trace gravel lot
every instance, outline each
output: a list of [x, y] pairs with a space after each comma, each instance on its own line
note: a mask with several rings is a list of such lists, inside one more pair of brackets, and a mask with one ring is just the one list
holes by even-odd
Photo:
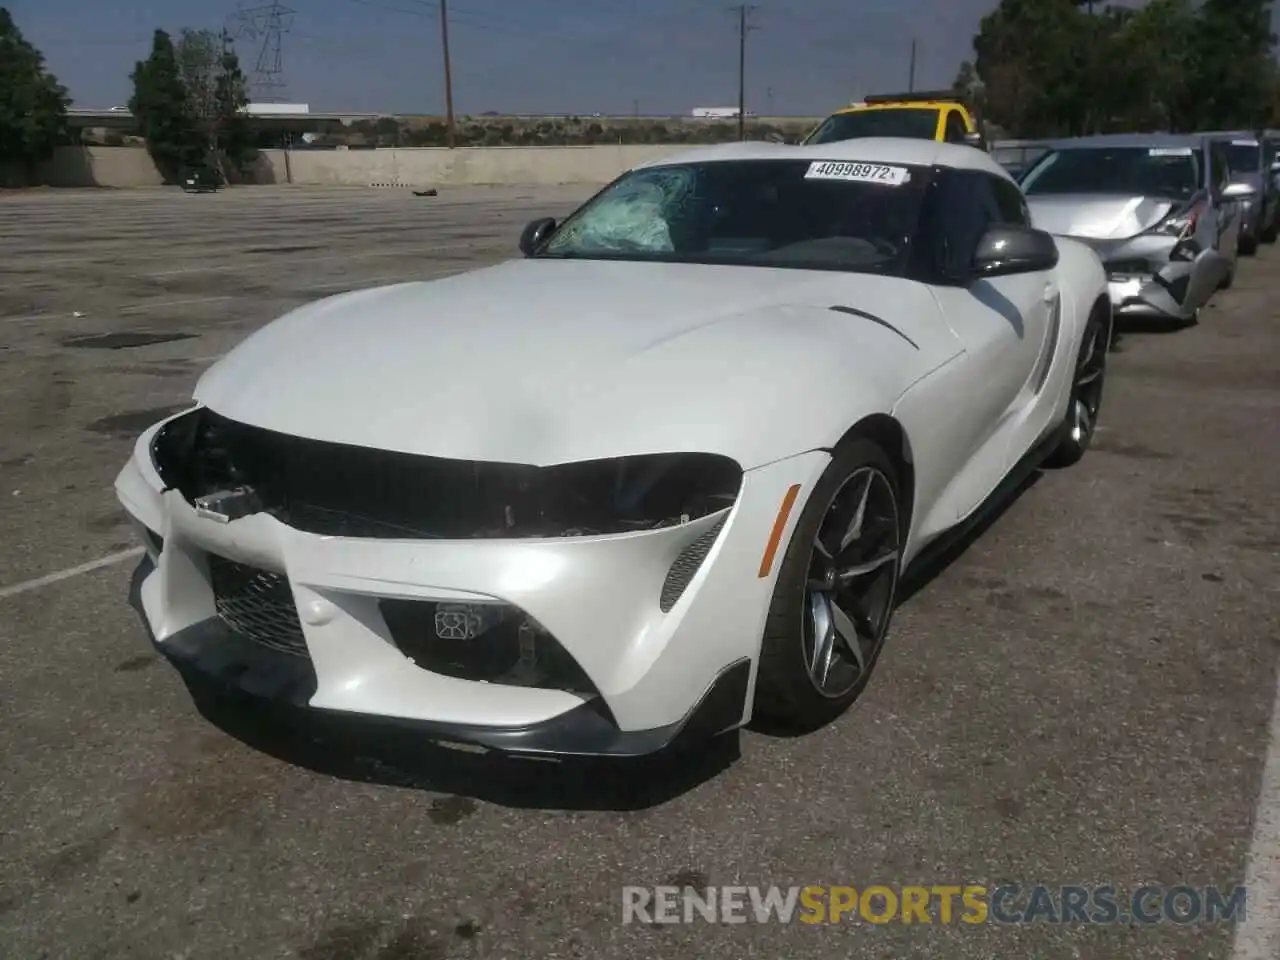
[[0, 812], [0, 954], [17, 957], [584, 958], [856, 957], [875, 958], [1229, 958], [1229, 925], [728, 925], [622, 926], [621, 887], [632, 884], [987, 883], [1222, 885], [1241, 883], [1267, 743], [1280, 625], [1280, 350], [1280, 249], [1264, 248], [1191, 330], [1125, 334], [1113, 356], [1098, 443], [1081, 466], [1033, 482], [970, 547], [907, 601], [870, 691], [839, 724], [797, 740], [751, 732], [696, 761], [553, 765], [410, 744], [282, 735], [257, 715], [202, 717], [175, 673], [153, 655], [125, 598], [128, 561], [14, 593], [6, 588], [132, 547], [110, 487], [137, 431], [187, 398], [201, 370], [249, 332], [292, 306], [349, 288], [447, 274], [512, 255], [521, 226], [535, 214], [562, 215], [584, 191], [469, 190], [420, 199], [399, 191], [245, 188], [209, 197], [161, 191], [40, 192], [0, 196]]

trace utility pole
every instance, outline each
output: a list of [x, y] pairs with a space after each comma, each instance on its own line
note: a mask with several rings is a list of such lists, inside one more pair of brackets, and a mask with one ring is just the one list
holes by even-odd
[[451, 68], [448, 33], [448, 0], [440, 0], [441, 30], [445, 86], [447, 137], [447, 145], [450, 150], [456, 147], [456, 131], [453, 101]]
[[745, 65], [746, 37], [755, 27], [750, 25], [748, 21], [750, 15], [757, 7], [747, 4], [739, 4], [736, 8], [739, 21], [738, 117], [738, 129], [740, 141], [745, 141]]
[[915, 85], [917, 41], [913, 38], [911, 44], [910, 52], [909, 75], [909, 81], [908, 92], [914, 92]]

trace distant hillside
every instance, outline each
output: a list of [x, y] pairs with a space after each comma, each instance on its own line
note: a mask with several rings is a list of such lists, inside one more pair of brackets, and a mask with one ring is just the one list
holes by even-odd
[[[457, 146], [541, 146], [609, 144], [694, 144], [732, 141], [738, 139], [738, 122], [687, 118], [603, 117], [535, 117], [467, 116], [456, 119]], [[443, 117], [384, 117], [377, 120], [356, 121], [349, 126], [328, 129], [313, 140], [312, 147], [337, 146], [421, 147], [447, 145], [447, 128]], [[806, 118], [748, 118], [746, 128], [748, 139], [799, 139], [809, 132], [818, 121]]]

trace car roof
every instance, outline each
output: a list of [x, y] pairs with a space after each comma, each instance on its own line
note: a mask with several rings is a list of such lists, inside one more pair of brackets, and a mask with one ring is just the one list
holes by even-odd
[[923, 100], [903, 100], [896, 101], [869, 103], [854, 103], [838, 109], [832, 114], [838, 116], [861, 112], [876, 111], [889, 109], [898, 110], [908, 109], [923, 110], [938, 110], [948, 106], [958, 109], [964, 109], [962, 104], [951, 101]]
[[1213, 131], [1207, 132], [1203, 135], [1215, 141], [1223, 140], [1238, 139], [1247, 139], [1253, 141], [1260, 141], [1264, 138], [1257, 131], [1241, 130], [1234, 131]]
[[806, 145], [792, 145], [767, 142], [732, 142], [695, 148], [638, 165], [635, 169], [677, 164], [741, 160], [822, 160], [943, 167], [984, 171], [1011, 180], [1007, 171], [986, 152], [972, 146], [912, 138], [868, 137], [822, 144]]
[[1093, 148], [1190, 147], [1194, 149], [1203, 149], [1207, 138], [1206, 134], [1132, 133], [1095, 135], [1043, 141], [1044, 146], [1054, 150], [1085, 148]]

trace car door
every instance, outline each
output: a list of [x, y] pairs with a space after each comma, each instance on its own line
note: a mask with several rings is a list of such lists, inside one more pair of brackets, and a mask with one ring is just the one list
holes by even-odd
[[951, 435], [944, 441], [957, 463], [958, 486], [948, 492], [946, 500], [958, 520], [988, 495], [1018, 456], [1023, 421], [1037, 390], [1037, 366], [1049, 345], [1048, 335], [1061, 301], [1054, 271], [1038, 271], [986, 278], [973, 278], [972, 267], [978, 244], [988, 227], [1003, 223], [1029, 226], [1029, 216], [1022, 193], [1007, 179], [979, 170], [942, 170], [932, 187], [922, 217], [913, 267], [928, 282], [946, 320], [965, 350], [963, 362], [927, 388], [936, 407], [950, 406], [943, 418]]
[[962, 278], [935, 288], [952, 328], [970, 356], [981, 363], [989, 386], [988, 411], [993, 430], [1028, 401], [1038, 363], [1044, 353], [1051, 320], [1060, 296], [1053, 271], [1025, 273], [972, 280], [968, 272], [979, 241], [989, 227], [999, 224], [1030, 226], [1030, 217], [1023, 195], [1012, 182], [984, 171], [950, 170], [943, 188], [949, 192], [942, 203], [949, 242], [945, 277]]

